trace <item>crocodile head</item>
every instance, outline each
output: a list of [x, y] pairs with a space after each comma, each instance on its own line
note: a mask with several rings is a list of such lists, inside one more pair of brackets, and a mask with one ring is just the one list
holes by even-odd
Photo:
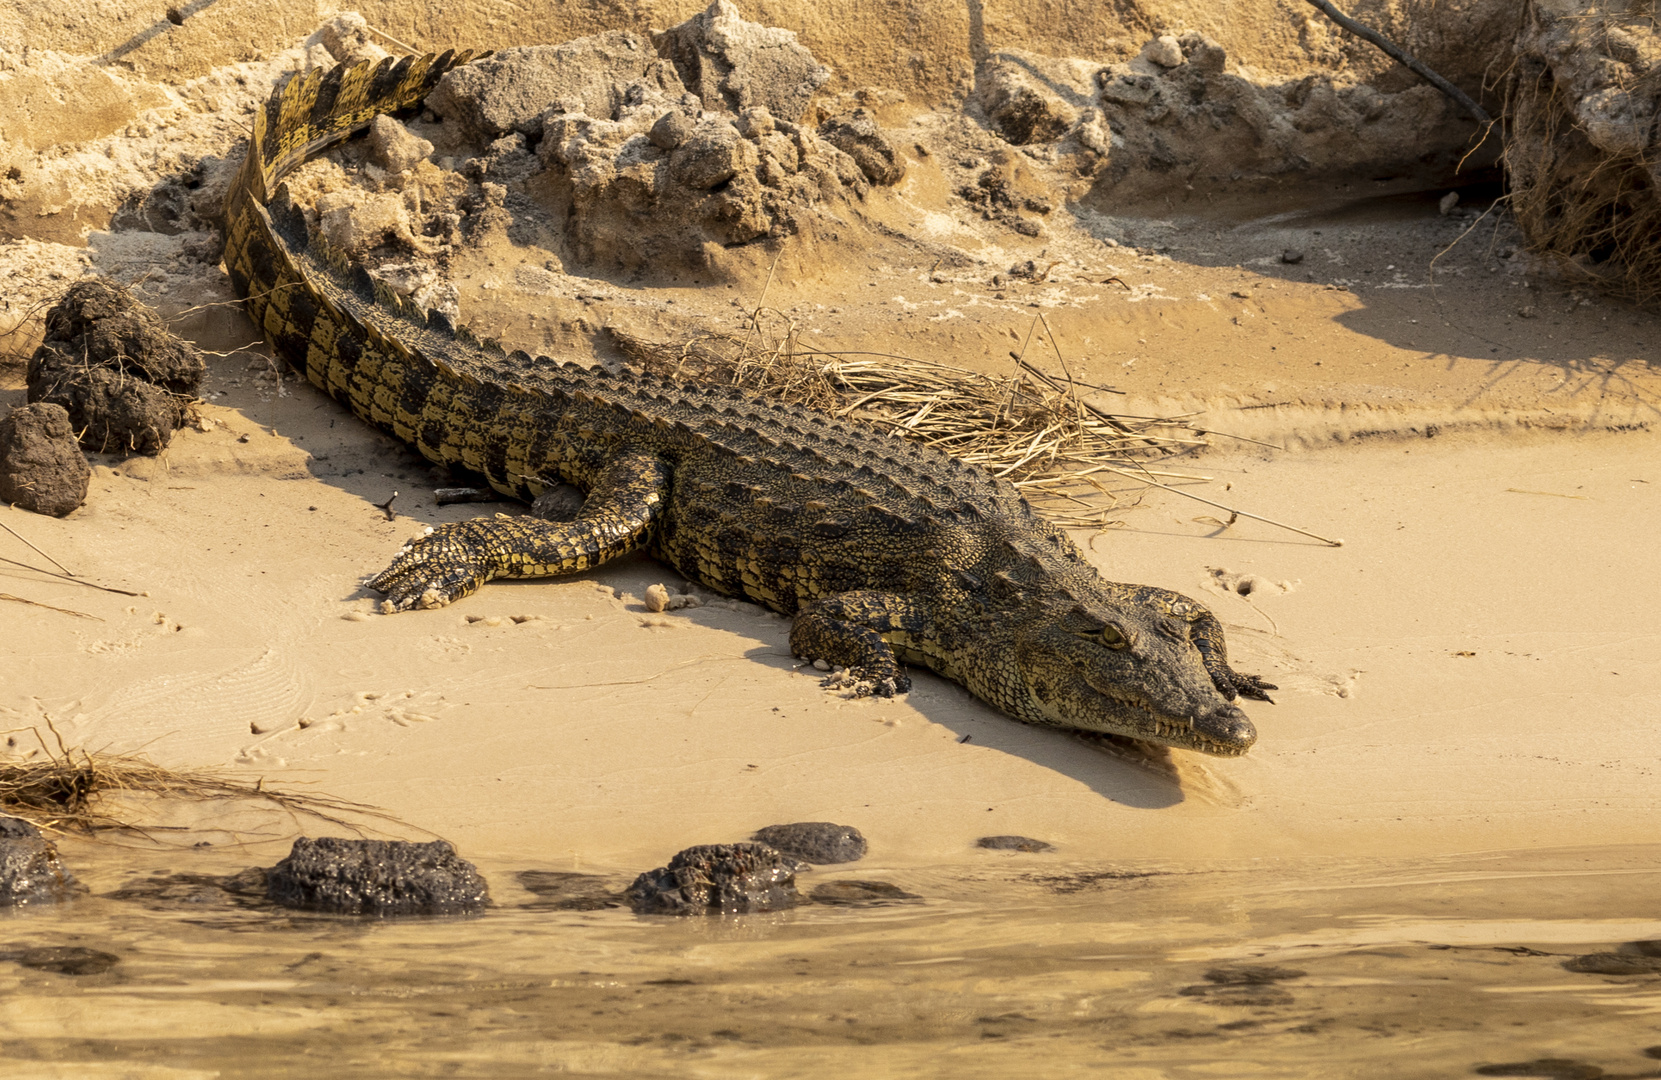
[[[1095, 583], [1100, 587], [1068, 590], [1072, 595], [1032, 602], [1022, 618], [1012, 620], [1010, 646], [1002, 681], [1017, 715], [1027, 721], [1110, 734], [1218, 755], [1243, 755], [1256, 741], [1256, 729], [1234, 700], [1240, 690], [1262, 685], [1233, 675], [1221, 654], [1221, 632], [1210, 613], [1199, 604], [1171, 592]], [[1216, 629], [1214, 642], [1195, 629], [1206, 624]]]

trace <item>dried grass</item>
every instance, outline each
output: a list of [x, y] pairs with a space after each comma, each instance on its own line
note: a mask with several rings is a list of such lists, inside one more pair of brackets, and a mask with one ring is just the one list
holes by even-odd
[[48, 717], [53, 742], [48, 742], [37, 728], [17, 729], [34, 733], [41, 749], [0, 762], [0, 813], [26, 819], [44, 830], [87, 832], [122, 830], [149, 835], [155, 828], [135, 825], [131, 796], [208, 803], [233, 803], [279, 810], [291, 817], [322, 821], [357, 832], [367, 818], [393, 824], [403, 824], [375, 808], [325, 794], [299, 793], [267, 788], [262, 779], [251, 782], [224, 776], [210, 770], [181, 770], [162, 767], [140, 755], [90, 751], [66, 746]]
[[[653, 342], [612, 329], [620, 350], [643, 371], [679, 382], [730, 385], [758, 395], [862, 421], [892, 435], [917, 439], [1008, 479], [1056, 523], [1068, 527], [1105, 527], [1119, 500], [1102, 482], [1106, 474], [1129, 469], [1152, 475], [1184, 475], [1148, 471], [1147, 464], [1207, 442], [1179, 419], [1115, 415], [1085, 401], [1080, 390], [1103, 389], [1047, 373], [1018, 353], [1008, 375], [995, 375], [898, 355], [821, 350], [804, 344], [786, 316], [769, 308], [756, 311], [746, 334], [709, 334], [678, 343]], [[1040, 315], [1027, 342], [1049, 343], [1065, 373], [1058, 343]], [[780, 328], [769, 334], [763, 322]]]
[[[1573, 114], [1574, 104], [1542, 58], [1528, 56], [1518, 63], [1507, 104], [1508, 137], [1503, 158], [1510, 188], [1510, 207], [1531, 251], [1553, 262], [1571, 278], [1626, 294], [1643, 303], [1661, 297], [1661, 194], [1650, 166], [1639, 153], [1615, 154], [1593, 146]], [[1656, 96], [1661, 73], [1650, 73], [1626, 90], [1639, 90], [1639, 96]], [[1582, 29], [1589, 40], [1617, 20], [1600, 17]]]

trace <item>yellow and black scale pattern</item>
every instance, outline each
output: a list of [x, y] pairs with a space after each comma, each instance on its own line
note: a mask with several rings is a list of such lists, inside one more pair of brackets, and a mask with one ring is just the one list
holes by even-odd
[[350, 65], [294, 77], [257, 113], [248, 156], [227, 197], [227, 269], [250, 314], [281, 357], [366, 422], [415, 446], [429, 460], [484, 476], [497, 491], [527, 501], [560, 480], [583, 489], [587, 501], [574, 521], [499, 516], [446, 525], [408, 544], [372, 582], [388, 611], [447, 605], [493, 578], [569, 575], [641, 547], [710, 589], [796, 616], [790, 642], [797, 654], [846, 666], [861, 692], [891, 694], [909, 687], [900, 661], [925, 664], [1019, 719], [1137, 737], [1222, 754], [1244, 753], [1256, 734], [1233, 699], [1273, 688], [1228, 668], [1221, 627], [1204, 607], [1173, 592], [1103, 580], [1064, 534], [1036, 517], [1011, 485], [939, 452], [813, 411], [754, 399], [728, 388], [688, 386], [510, 353], [388, 293], [317, 244], [279, 181], [311, 154], [367, 126], [376, 114], [417, 106], [445, 72], [482, 54], [461, 52]]

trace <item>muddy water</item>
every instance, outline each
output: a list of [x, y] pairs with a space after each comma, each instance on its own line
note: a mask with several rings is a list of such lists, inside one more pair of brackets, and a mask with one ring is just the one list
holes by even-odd
[[497, 907], [477, 918], [367, 923], [300, 915], [242, 901], [191, 876], [229, 873], [249, 863], [215, 850], [149, 854], [72, 842], [65, 847], [91, 892], [68, 906], [0, 918], [0, 949], [73, 948], [120, 957], [107, 966], [89, 953], [57, 953], [61, 970], [0, 962], [0, 1076], [261, 1077], [339, 1072], [354, 1076], [1011, 1076], [1204, 1077], [1661, 1076], [1661, 975], [1582, 974], [1563, 966], [1576, 955], [1643, 951], [1661, 931], [1661, 847], [1476, 854], [1434, 860], [1245, 862], [1208, 868], [1064, 863], [1042, 855], [994, 855], [954, 868], [867, 865], [803, 875], [808, 891], [831, 881], [884, 881], [918, 897], [871, 906], [814, 904], [779, 915], [722, 919], [639, 918], [621, 908], [582, 909], [627, 876], [580, 879], [487, 866]]

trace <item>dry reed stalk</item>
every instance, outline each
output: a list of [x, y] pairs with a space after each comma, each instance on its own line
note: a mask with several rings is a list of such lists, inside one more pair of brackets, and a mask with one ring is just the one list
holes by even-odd
[[[792, 322], [776, 311], [758, 308], [745, 335], [710, 334], [678, 343], [653, 342], [613, 329], [611, 334], [624, 354], [646, 372], [680, 382], [730, 385], [754, 394], [862, 421], [895, 436], [916, 439], [1010, 480], [1056, 523], [1065, 527], [1104, 527], [1118, 500], [1095, 476], [1115, 468], [1153, 461], [1207, 442], [1171, 433], [1189, 427], [1171, 419], [1119, 416], [1083, 402], [1075, 382], [1053, 378], [1019, 357], [1012, 375], [994, 375], [898, 355], [820, 350], [802, 343]], [[777, 318], [783, 329], [771, 335], [759, 331], [763, 315]]]
[[19, 729], [33, 731], [41, 750], [0, 762], [0, 813], [23, 818], [46, 830], [91, 832], [109, 830], [148, 831], [104, 807], [107, 796], [136, 795], [201, 802], [264, 803], [296, 817], [312, 818], [357, 832], [363, 818], [402, 824], [374, 807], [324, 794], [302, 794], [265, 787], [263, 778], [252, 783], [219, 775], [211, 770], [178, 770], [160, 766], [139, 755], [101, 752], [68, 747], [48, 718], [56, 749], [35, 728]]

